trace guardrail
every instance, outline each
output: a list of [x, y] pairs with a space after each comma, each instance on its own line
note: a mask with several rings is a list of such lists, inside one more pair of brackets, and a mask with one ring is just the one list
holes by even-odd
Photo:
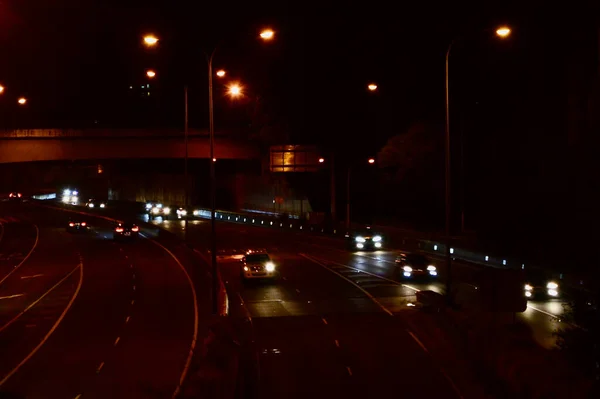
[[[592, 279], [585, 279], [578, 275], [572, 273], [551, 271], [533, 264], [528, 264], [516, 258], [499, 256], [494, 254], [489, 254], [474, 250], [457, 247], [451, 247], [450, 251], [453, 259], [479, 265], [484, 267], [545, 270], [554, 274], [563, 286], [586, 293], [595, 292], [597, 288]], [[320, 224], [313, 224], [305, 220], [281, 217], [276, 214], [255, 214], [243, 212], [237, 212], [222, 210], [217, 210], [215, 216], [218, 221], [250, 225], [261, 227], [318, 234], [333, 237], [343, 238], [346, 231], [343, 226], [327, 227]], [[413, 234], [404, 234], [400, 231], [392, 236], [396, 246], [400, 248], [414, 248], [432, 255], [445, 256], [446, 247], [444, 243], [438, 241], [415, 238]], [[204, 208], [196, 208], [191, 216], [210, 220], [211, 214], [210, 209]]]

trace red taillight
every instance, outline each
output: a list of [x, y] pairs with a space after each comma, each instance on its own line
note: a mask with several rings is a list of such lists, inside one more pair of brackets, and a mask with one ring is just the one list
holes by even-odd
[[123, 228], [121, 227], [117, 227], [115, 230], [115, 231], [121, 233], [119, 232], [123, 232]]
[[137, 232], [139, 231], [139, 227], [135, 226], [131, 229], [133, 232]]
[[70, 228], [71, 227], [74, 227], [74, 223], [70, 222], [72, 223], [69, 223]]
[[18, 193], [18, 194], [19, 199], [22, 195], [21, 193]]
[[10, 198], [14, 197], [14, 195], [15, 194], [11, 193], [9, 195]]
[[82, 226], [86, 226], [86, 222], [82, 222], [81, 225]]

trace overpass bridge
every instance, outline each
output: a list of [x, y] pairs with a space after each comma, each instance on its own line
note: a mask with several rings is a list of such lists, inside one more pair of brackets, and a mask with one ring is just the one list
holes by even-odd
[[[93, 129], [42, 129], [20, 130], [0, 130], [0, 164], [41, 161], [53, 161], [99, 159], [122, 159], [183, 158], [185, 154], [184, 133], [178, 129], [110, 129], [97, 128]], [[215, 158], [221, 159], [260, 160], [260, 154], [258, 146], [250, 141], [240, 139], [230, 135], [215, 133]], [[189, 129], [188, 158], [209, 158], [210, 151], [208, 131], [203, 130]]]

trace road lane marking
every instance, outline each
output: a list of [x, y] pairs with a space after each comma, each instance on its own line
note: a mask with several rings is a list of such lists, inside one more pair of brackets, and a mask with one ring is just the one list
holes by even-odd
[[336, 340], [338, 339], [334, 340], [336, 347], [338, 347], [339, 349], [340, 345], [340, 344], [338, 340]]
[[350, 377], [351, 376], [353, 375], [351, 368], [348, 366], [346, 366], [346, 369]]
[[135, 272], [132, 276], [132, 277], [135, 281], [136, 277]]
[[239, 292], [237, 292], [238, 298], [239, 296], [241, 306], [244, 306], [244, 302], [243, 298]]
[[137, 290], [136, 289], [136, 287], [134, 284], [133, 286], [133, 291]]
[[59, 281], [36, 300], [33, 302], [13, 318], [0, 328], [0, 332], [1, 332], [13, 323], [18, 319], [24, 314], [32, 308], [57, 287], [63, 282], [69, 278], [78, 268], [82, 265], [80, 264], [76, 267]]
[[36, 230], [36, 238], [32, 247], [30, 250], [20, 263], [16, 266], [7, 274], [0, 280], [0, 285], [24, 264], [31, 255], [37, 246], [39, 241], [39, 230], [38, 226], [34, 224], [34, 226]]
[[37, 274], [28, 276], [23, 276], [19, 278], [23, 279], [28, 279], [40, 277], [45, 275], [43, 274], [39, 273], [41, 274]]
[[115, 346], [119, 343], [120, 339], [120, 337], [117, 337], [114, 343], [114, 347]]
[[325, 325], [328, 325], [328, 322], [327, 321], [323, 316], [322, 320]]
[[427, 353], [429, 353], [428, 349], [426, 347], [418, 338], [414, 333], [409, 330], [406, 330], [408, 333], [419, 346]]
[[136, 300], [132, 300], [131, 303], [131, 305], [134, 305], [135, 301]]
[[284, 281], [287, 281], [287, 277], [283, 276], [285, 277], [282, 277]]
[[194, 313], [194, 325], [191, 346], [181, 375], [178, 383], [172, 395], [172, 399], [175, 399], [179, 394], [182, 385], [188, 373], [196, 345], [198, 333], [198, 305], [196, 292], [193, 281], [185, 268], [176, 256], [168, 249], [161, 244], [154, 240], [150, 239], [143, 234], [141, 236], [150, 240], [151, 242], [160, 247], [171, 256], [183, 272], [189, 284], [192, 293]]
[[533, 310], [544, 314], [556, 319], [560, 320], [560, 316], [556, 315], [553, 314], [540, 309], [535, 307], [528, 304], [527, 303], [527, 308], [531, 308]]
[[80, 399], [82, 395], [81, 393], [77, 395], [74, 399]]
[[133, 266], [134, 265], [130, 264], [130, 268], [133, 268]]
[[96, 371], [97, 374], [100, 373], [100, 372], [104, 365], [104, 362], [101, 362]]
[[[80, 263], [74, 270], [67, 275], [67, 277], [71, 275], [75, 270], [79, 269], [80, 273], [79, 280], [75, 291], [69, 302], [61, 314], [52, 327], [40, 342], [21, 362], [0, 381], [0, 387], [25, 364], [30, 358], [34, 356], [37, 351], [42, 347], [63, 320], [65, 316], [72, 306], [80, 291], [82, 285], [83, 279], [83, 263]], [[65, 280], [63, 279], [61, 282]]]
[[16, 294], [5, 296], [0, 297], [0, 300], [6, 299], [10, 299], [23, 296], [26, 294], [22, 293], [20, 294]]
[[442, 374], [451, 386], [457, 395], [459, 399], [464, 399], [458, 388], [453, 381], [442, 367], [440, 370]]
[[299, 294], [300, 294], [300, 290], [299, 289], [295, 289], [295, 291]]
[[321, 266], [325, 269], [347, 281], [358, 289], [362, 292], [377, 305], [386, 313], [391, 316], [394, 314], [382, 304], [371, 294], [366, 290], [361, 287], [356, 283], [350, 279], [344, 276], [340, 273], [338, 273], [326, 266], [326, 265], [315, 259], [313, 259], [307, 255], [300, 253], [299, 255]]
[[125, 322], [126, 323], [128, 323], [130, 319], [130, 316], [127, 316]]

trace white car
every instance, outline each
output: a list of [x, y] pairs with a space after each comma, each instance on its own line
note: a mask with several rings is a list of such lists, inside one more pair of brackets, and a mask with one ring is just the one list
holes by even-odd
[[240, 273], [242, 281], [247, 281], [253, 279], [274, 279], [276, 276], [276, 268], [274, 263], [267, 252], [261, 251], [248, 251], [241, 260], [242, 266], [241, 264]]

